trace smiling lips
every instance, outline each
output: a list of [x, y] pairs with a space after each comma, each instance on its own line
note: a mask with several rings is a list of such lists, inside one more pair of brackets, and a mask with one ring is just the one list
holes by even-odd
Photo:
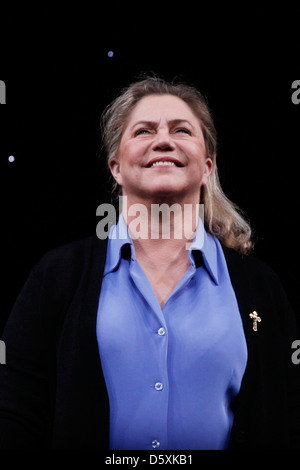
[[172, 157], [157, 157], [153, 159], [146, 165], [147, 168], [156, 167], [182, 167], [183, 165], [180, 161]]

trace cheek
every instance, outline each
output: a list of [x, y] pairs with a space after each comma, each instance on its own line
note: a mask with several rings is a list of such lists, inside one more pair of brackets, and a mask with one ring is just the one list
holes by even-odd
[[187, 156], [191, 163], [200, 164], [205, 161], [206, 157], [206, 150], [204, 145], [200, 142], [196, 140], [195, 141], [187, 142], [181, 142], [179, 146], [180, 150]]
[[202, 150], [203, 149], [196, 149], [191, 159], [191, 163], [194, 169], [197, 170], [202, 173], [203, 171], [204, 173], [206, 159], [205, 155]]
[[147, 147], [145, 143], [144, 143], [138, 142], [140, 143], [132, 143], [121, 146], [120, 145], [119, 153], [120, 161], [124, 164], [133, 165], [141, 163], [144, 154], [147, 149]]

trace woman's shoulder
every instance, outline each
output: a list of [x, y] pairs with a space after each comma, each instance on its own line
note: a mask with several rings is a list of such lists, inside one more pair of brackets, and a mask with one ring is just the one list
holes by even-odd
[[222, 245], [223, 250], [229, 270], [241, 273], [245, 271], [251, 276], [262, 278], [271, 282], [275, 282], [279, 280], [277, 273], [265, 262], [261, 258], [257, 257], [254, 253], [246, 254], [241, 254], [235, 250]]
[[40, 258], [35, 267], [35, 269], [46, 268], [56, 268], [71, 267], [73, 268], [77, 265], [82, 265], [88, 262], [92, 256], [96, 253], [100, 255], [105, 255], [106, 251], [106, 240], [101, 240], [96, 237], [96, 235], [92, 235], [57, 246], [46, 251]]
[[106, 256], [106, 240], [100, 240], [95, 236], [89, 236], [59, 246], [45, 251], [31, 270], [29, 277], [34, 280], [47, 291], [53, 289], [57, 292], [72, 289], [79, 283], [81, 278], [97, 275], [101, 276], [104, 268]]

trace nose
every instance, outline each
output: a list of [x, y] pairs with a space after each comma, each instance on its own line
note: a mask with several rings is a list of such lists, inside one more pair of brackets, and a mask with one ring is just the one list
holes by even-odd
[[164, 152], [168, 151], [172, 151], [175, 149], [175, 145], [168, 131], [164, 130], [165, 131], [161, 131], [157, 132], [156, 137], [154, 141], [152, 146], [152, 150], [157, 151], [164, 151]]

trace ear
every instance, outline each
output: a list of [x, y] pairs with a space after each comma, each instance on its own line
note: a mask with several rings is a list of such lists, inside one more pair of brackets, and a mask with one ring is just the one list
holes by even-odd
[[205, 163], [204, 171], [202, 181], [202, 185], [206, 185], [208, 181], [208, 179], [212, 171], [213, 167], [213, 163], [211, 159], [210, 158], [206, 158]]
[[111, 172], [114, 178], [119, 185], [122, 186], [122, 177], [120, 169], [120, 163], [118, 158], [116, 157], [115, 157], [110, 160], [109, 160], [108, 164]]

